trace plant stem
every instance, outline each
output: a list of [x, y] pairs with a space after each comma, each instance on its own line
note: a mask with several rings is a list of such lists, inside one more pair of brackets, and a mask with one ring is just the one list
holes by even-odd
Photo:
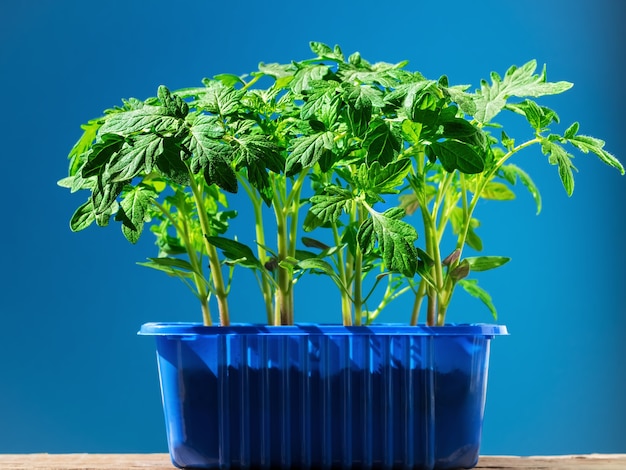
[[[192, 273], [196, 292], [196, 296], [199, 300], [201, 304], [202, 316], [204, 325], [211, 326], [212, 322], [208, 300], [210, 294], [207, 290], [206, 279], [198, 273], [203, 273], [202, 262], [202, 256], [195, 252], [190, 235], [191, 230], [188, 225], [188, 221], [192, 218], [187, 214], [183, 214], [182, 218], [183, 226], [179, 225], [170, 212], [160, 203], [156, 200], [153, 200], [153, 203], [170, 222], [175, 229], [178, 235], [183, 239], [185, 248], [191, 265], [193, 269]], [[178, 209], [182, 215], [182, 210], [179, 206]]]
[[205, 185], [204, 181], [197, 182], [194, 175], [188, 166], [191, 188], [196, 206], [201, 227], [203, 241], [207, 254], [209, 262], [209, 267], [211, 274], [211, 278], [218, 304], [220, 325], [227, 326], [230, 324], [229, 312], [226, 289], [217, 251], [215, 247], [209, 243], [207, 237], [212, 235], [212, 232], [204, 203], [204, 195], [201, 186]]
[[[257, 256], [264, 268], [268, 260], [266, 249], [265, 234], [262, 209], [263, 209], [263, 200], [250, 185], [248, 181], [239, 174], [238, 175], [239, 180], [249, 197], [252, 203], [255, 220], [255, 233], [257, 245]], [[266, 311], [267, 324], [273, 324], [273, 300], [272, 287], [266, 273], [261, 273], [259, 281]]]
[[417, 293], [416, 293], [414, 302], [410, 324], [412, 326], [416, 326], [418, 322], [419, 312], [420, 312], [423, 299], [426, 294], [427, 282], [421, 278], [420, 282]]

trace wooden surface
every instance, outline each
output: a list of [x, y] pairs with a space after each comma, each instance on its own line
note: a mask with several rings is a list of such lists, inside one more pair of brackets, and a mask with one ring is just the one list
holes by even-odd
[[[32, 469], [37, 470], [123, 470], [143, 469], [152, 470], [170, 470], [174, 468], [167, 454], [10, 454], [4, 455], [0, 454], [0, 470]], [[517, 469], [532, 470], [593, 470], [598, 469], [609, 470], [626, 470], [626, 454], [616, 455], [593, 454], [589, 455], [560, 456], [556, 457], [527, 457], [487, 456], [481, 457], [476, 469], [505, 470]]]

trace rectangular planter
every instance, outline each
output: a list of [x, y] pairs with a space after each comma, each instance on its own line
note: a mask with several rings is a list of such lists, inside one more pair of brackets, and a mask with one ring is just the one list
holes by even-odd
[[265, 469], [332, 469], [336, 468], [407, 469], [445, 469], [474, 467], [478, 459], [486, 392], [489, 344], [494, 335], [506, 334], [506, 328], [498, 325], [460, 325], [440, 327], [385, 325], [354, 327], [315, 325], [279, 326], [239, 325], [227, 327], [206, 327], [195, 324], [167, 323], [150, 323], [142, 326], [140, 334], [155, 335], [169, 449], [173, 464], [182, 468]]

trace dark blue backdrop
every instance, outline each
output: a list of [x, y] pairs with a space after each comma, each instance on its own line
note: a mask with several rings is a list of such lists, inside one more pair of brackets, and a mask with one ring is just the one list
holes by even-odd
[[[477, 84], [493, 70], [503, 73], [512, 64], [521, 64], [532, 58], [548, 65], [548, 78], [576, 83], [567, 94], [545, 101], [559, 112], [565, 126], [578, 119], [584, 133], [604, 138], [610, 151], [626, 162], [623, 121], [626, 98], [624, 87], [624, 6], [612, 0], [546, 0], [461, 2], [404, 1], [375, 3], [327, 1], [309, 2], [109, 1], [43, 0], [27, 2], [3, 2], [0, 6], [0, 117], [3, 213], [0, 233], [3, 277], [0, 294], [0, 452], [160, 452], [166, 449], [152, 340], [134, 335], [145, 321], [200, 319], [195, 301], [178, 282], [133, 264], [155, 254], [149, 234], [136, 248], [127, 244], [116, 227], [71, 234], [67, 220], [83, 198], [55, 186], [66, 170], [65, 156], [80, 134], [79, 125], [129, 96], [152, 97], [160, 83], [175, 88], [199, 84], [201, 78], [224, 72], [240, 74], [254, 70], [258, 62], [281, 62], [309, 57], [309, 40], [340, 44], [347, 54], [357, 50], [369, 61], [410, 61], [409, 68], [434, 79], [446, 72], [453, 83]], [[536, 217], [532, 199], [522, 191], [514, 203], [485, 203], [478, 211], [487, 254], [512, 256], [513, 263], [479, 280], [491, 293], [511, 336], [494, 340], [484, 435], [483, 454], [543, 454], [593, 452], [626, 452], [625, 309], [621, 303], [626, 289], [624, 239], [626, 179], [589, 156], [579, 156], [575, 196], [566, 198], [554, 167], [549, 166], [537, 148], [517, 160], [533, 177], [544, 195], [544, 211]], [[317, 313], [319, 294], [300, 287], [297, 308], [299, 321], [337, 321], [339, 315], [327, 307]], [[263, 321], [256, 289], [247, 293], [245, 284], [231, 306], [237, 321]], [[460, 295], [451, 308], [450, 321], [491, 321], [488, 312], [477, 302]], [[384, 320], [405, 321], [409, 298], [398, 302]]]

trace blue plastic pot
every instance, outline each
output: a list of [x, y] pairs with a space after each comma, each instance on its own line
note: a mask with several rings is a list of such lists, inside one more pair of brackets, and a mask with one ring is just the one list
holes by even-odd
[[280, 326], [241, 325], [226, 327], [206, 327], [195, 324], [167, 323], [149, 323], [142, 326], [140, 334], [156, 336], [159, 368], [170, 455], [174, 465], [183, 468], [256, 469], [261, 468], [304, 469], [364, 468], [379, 469], [445, 469], [474, 467], [478, 460], [485, 400], [490, 339], [506, 333], [506, 327], [496, 325], [456, 325], [441, 327], [414, 327], [403, 325], [381, 325], [362, 327], [312, 325]]

